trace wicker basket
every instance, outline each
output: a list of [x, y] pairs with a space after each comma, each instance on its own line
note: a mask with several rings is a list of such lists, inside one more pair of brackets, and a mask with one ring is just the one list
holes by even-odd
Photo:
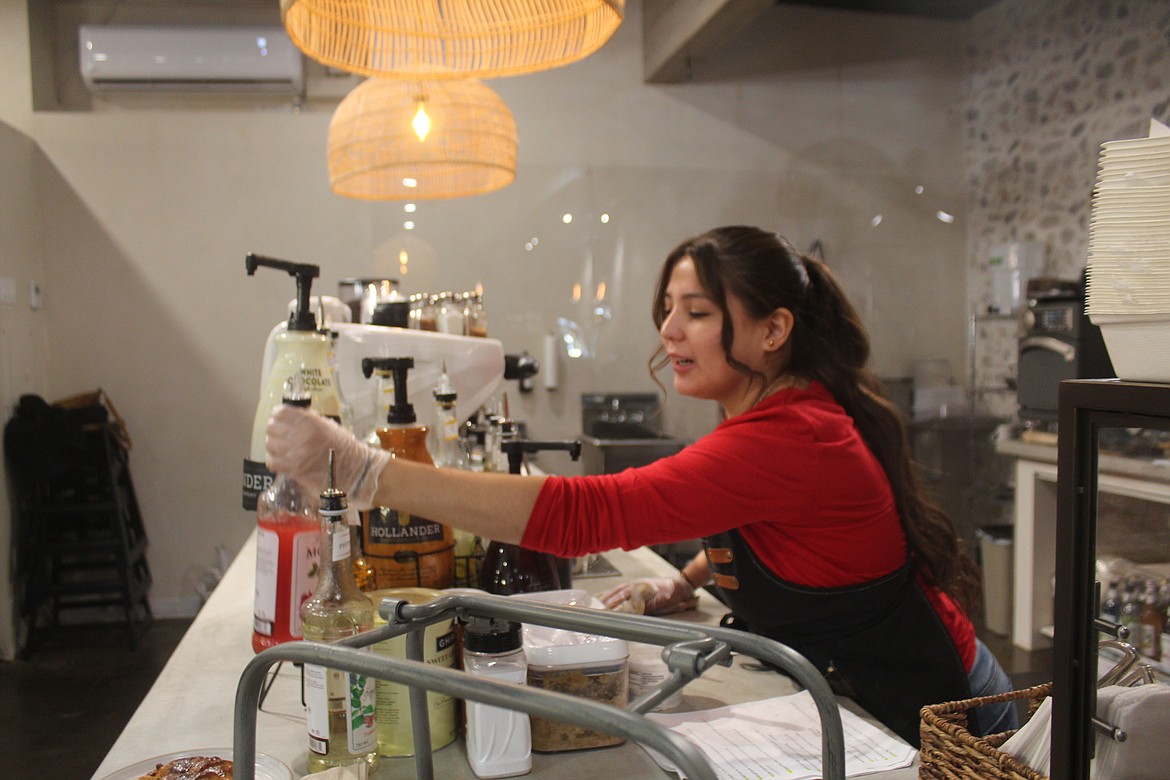
[[968, 730], [968, 712], [978, 707], [998, 702], [1028, 700], [1028, 718], [1051, 692], [1052, 684], [1048, 683], [1025, 689], [1001, 694], [927, 706], [921, 710], [920, 736], [921, 740], [919, 778], [954, 780], [958, 778], [978, 778], [982, 780], [1048, 780], [1048, 778], [997, 749], [1014, 734], [1014, 730], [982, 737], [972, 736]]

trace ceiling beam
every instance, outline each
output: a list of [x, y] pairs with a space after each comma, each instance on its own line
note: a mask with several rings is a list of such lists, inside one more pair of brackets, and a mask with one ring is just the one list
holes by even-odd
[[691, 64], [715, 54], [762, 13], [774, 4], [775, 0], [643, 0], [643, 35], [644, 81], [648, 83], [682, 83], [690, 80]]

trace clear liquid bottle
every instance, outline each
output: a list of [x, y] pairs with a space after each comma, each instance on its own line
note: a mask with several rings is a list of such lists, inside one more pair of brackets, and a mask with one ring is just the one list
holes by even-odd
[[[276, 475], [275, 479], [257, 499], [257, 530], [254, 610], [253, 651], [259, 652], [285, 642], [300, 640], [302, 636], [301, 605], [314, 591], [318, 584], [320, 541], [320, 524], [317, 517], [318, 503], [315, 497], [286, 475]], [[308, 407], [312, 400], [295, 375], [286, 384], [283, 400], [286, 404]]]
[[[462, 445], [463, 439], [457, 413], [457, 393], [449, 378], [444, 361], [441, 375], [434, 389], [436, 424], [428, 444], [436, 467], [469, 471], [471, 467], [467, 452]], [[454, 584], [459, 587], [472, 587], [478, 578], [479, 562], [482, 558], [483, 550], [480, 538], [476, 535], [459, 529], [452, 529], [454, 538]]]
[[[378, 767], [375, 678], [332, 669], [313, 664], [304, 664], [304, 686], [309, 744], [308, 765], [312, 772], [364, 762], [373, 771]], [[350, 529], [346, 522], [347, 506], [345, 493], [332, 487], [332, 451], [330, 457], [330, 487], [320, 495], [320, 509], [322, 532], [322, 566], [318, 589], [301, 609], [304, 639], [331, 643], [371, 629], [374, 624], [374, 606], [370, 599], [357, 588], [353, 576]]]
[[433, 391], [435, 403], [436, 425], [429, 443], [433, 461], [436, 467], [464, 470], [468, 468], [467, 454], [461, 444], [461, 430], [457, 414], [457, 393], [449, 378], [444, 361], [441, 375]]
[[[466, 710], [467, 716], [466, 747], [469, 765], [478, 778], [497, 778], [527, 774], [532, 768], [530, 720], [528, 714], [468, 700]], [[527, 664], [522, 645], [520, 624], [502, 620], [473, 617], [464, 628], [464, 669], [469, 675], [522, 685], [526, 684]]]

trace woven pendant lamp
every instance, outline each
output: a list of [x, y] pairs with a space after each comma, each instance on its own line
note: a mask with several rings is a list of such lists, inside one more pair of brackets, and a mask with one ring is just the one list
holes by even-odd
[[625, 0], [281, 0], [282, 20], [291, 39], [302, 52], [325, 65], [367, 76], [392, 78], [455, 79], [473, 77], [482, 79], [529, 73], [565, 65], [580, 60], [597, 50], [610, 38], [623, 19]]
[[475, 79], [456, 81], [404, 81], [367, 78], [341, 101], [331, 120], [328, 136], [328, 170], [333, 191], [344, 196], [369, 200], [440, 199], [487, 193], [504, 187], [515, 179], [518, 143], [514, 118], [505, 103], [488, 87]]

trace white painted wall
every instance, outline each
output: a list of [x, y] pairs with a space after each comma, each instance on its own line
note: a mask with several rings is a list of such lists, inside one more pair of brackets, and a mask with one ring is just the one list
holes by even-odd
[[[26, 27], [25, 2], [0, 1], [0, 73], [5, 74], [0, 92], [0, 192], [0, 277], [15, 288], [15, 303], [0, 303], [0, 400], [6, 421], [20, 394], [43, 392], [46, 385], [45, 358], [46, 332], [44, 313], [28, 308], [28, 283], [44, 279], [39, 227], [40, 213], [36, 196], [39, 171], [45, 163], [29, 134], [32, 119], [28, 37], [10, 36], [8, 31], [23, 31]], [[10, 540], [14, 531], [9, 510], [9, 488], [6, 474], [0, 481], [0, 548], [6, 552], [0, 559], [0, 659], [13, 657], [16, 647], [13, 623], [14, 582]]]
[[[405, 292], [485, 286], [491, 333], [510, 351], [540, 354], [543, 337], [561, 315], [591, 324], [590, 304], [569, 298], [574, 282], [591, 291], [604, 280], [613, 318], [596, 327], [596, 358], [562, 363], [560, 389], [521, 396], [510, 388], [513, 413], [543, 439], [577, 434], [581, 392], [653, 390], [645, 366], [656, 340], [648, 315], [653, 282], [665, 254], [683, 238], [721, 224], [746, 222], [778, 229], [803, 249], [818, 239], [871, 326], [879, 374], [908, 375], [915, 359], [943, 357], [962, 379], [965, 343], [961, 26], [938, 22], [776, 8], [736, 42], [728, 61], [698, 74], [698, 84], [657, 86], [642, 83], [639, 4], [633, 2], [623, 27], [595, 57], [567, 68], [490, 83], [514, 111], [521, 140], [517, 182], [500, 192], [474, 198], [420, 204], [412, 233], [403, 231], [401, 205], [350, 201], [330, 194], [323, 155], [330, 110], [293, 111], [288, 107], [99, 101], [92, 112], [39, 112], [27, 119], [41, 191], [31, 212], [46, 224], [42, 265], [49, 361], [44, 393], [50, 399], [103, 386], [127, 420], [134, 442], [131, 463], [150, 542], [154, 605], [159, 615], [188, 613], [197, 606], [193, 580], [214, 561], [217, 544], [236, 550], [254, 522], [239, 506], [240, 462], [247, 450], [265, 337], [292, 295], [291, 280], [279, 274], [245, 276], [242, 257], [249, 251], [322, 265], [318, 290], [333, 293], [339, 278], [389, 271], [379, 259], [411, 252]], [[682, 436], [700, 436], [717, 422], [713, 406], [671, 397], [664, 428]], [[0, 24], [0, 53], [26, 40], [20, 25]], [[28, 71], [3, 70], [5, 95]], [[545, 468], [574, 470], [550, 453]], [[935, 218], [939, 209], [957, 216], [951, 225]], [[7, 175], [0, 192], [14, 197]]]

